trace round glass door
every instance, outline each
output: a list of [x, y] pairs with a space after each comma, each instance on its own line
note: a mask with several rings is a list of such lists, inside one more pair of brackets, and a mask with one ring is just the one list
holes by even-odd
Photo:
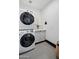
[[31, 25], [34, 21], [34, 16], [28, 12], [24, 12], [20, 15], [20, 19], [23, 24], [27, 25]]
[[21, 37], [20, 42], [21, 46], [25, 47], [29, 47], [30, 46], [34, 43], [35, 39], [35, 38], [32, 34], [28, 33], [29, 34], [25, 34]]

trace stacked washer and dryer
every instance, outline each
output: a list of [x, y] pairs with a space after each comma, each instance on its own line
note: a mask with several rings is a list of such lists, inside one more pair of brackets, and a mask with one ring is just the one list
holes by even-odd
[[[43, 25], [44, 24], [42, 19], [40, 11], [37, 9], [32, 7], [32, 5], [34, 5], [34, 4], [32, 4], [32, 1], [31, 0], [20, 0], [20, 7], [19, 7], [19, 53], [23, 53], [33, 49], [35, 49], [35, 43], [38, 42], [45, 40], [45, 34], [46, 34], [44, 29], [43, 29], [44, 28]], [[34, 1], [33, 1], [34, 2]]]
[[[35, 43], [40, 41], [40, 39], [44, 39], [39, 37], [45, 36], [44, 35], [40, 36], [39, 34], [41, 33], [38, 33], [39, 31], [37, 31], [39, 26], [38, 26], [39, 21], [41, 20], [41, 18], [38, 12], [36, 12], [36, 10], [34, 11], [33, 9], [30, 8], [22, 9], [20, 8], [20, 13], [19, 14], [20, 17], [19, 18], [21, 19], [19, 20], [19, 53], [22, 53], [30, 50], [35, 48]], [[38, 34], [37, 33], [38, 33]]]

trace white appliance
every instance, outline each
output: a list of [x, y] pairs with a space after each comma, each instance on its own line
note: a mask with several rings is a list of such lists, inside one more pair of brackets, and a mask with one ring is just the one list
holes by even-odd
[[[43, 19], [44, 20], [43, 18], [42, 20], [41, 13], [40, 11], [42, 11], [43, 7], [47, 4], [47, 0], [45, 3], [39, 3], [43, 1], [42, 0], [36, 1], [38, 0], [32, 0], [34, 1], [30, 0], [32, 1], [28, 0], [20, 0], [19, 13], [19, 19], [20, 17], [19, 22], [19, 53], [21, 53], [35, 48], [35, 42], [43, 41], [45, 38], [45, 31], [41, 31], [42, 32], [38, 31], [41, 29], [41, 30], [45, 27], [43, 27], [44, 23]], [[42, 8], [39, 8], [39, 6], [42, 7]], [[44, 5], [44, 6], [41, 5], [45, 4]], [[36, 3], [38, 4], [35, 4]], [[33, 31], [34, 30], [36, 31]]]
[[28, 8], [26, 9], [20, 9], [20, 14], [19, 12], [20, 16], [19, 19], [20, 17], [19, 25], [19, 29], [37, 29], [37, 24], [38, 26], [41, 20], [40, 13], [36, 10], [30, 9], [32, 8]]
[[[20, 18], [19, 23], [19, 40], [20, 38], [19, 47], [19, 53], [22, 53], [30, 50], [35, 48], [35, 42], [37, 42], [45, 40], [45, 31], [43, 34], [42, 30], [40, 33], [39, 29], [43, 29], [43, 25], [42, 18], [38, 10], [30, 8], [25, 9], [21, 9], [20, 7], [20, 13], [19, 14]], [[27, 36], [31, 36], [35, 38], [32, 38], [32, 39]], [[33, 41], [31, 42], [29, 44], [29, 41]], [[36, 31], [33, 31], [34, 30]], [[36, 34], [36, 35], [35, 36], [35, 34]], [[25, 37], [25, 38], [24, 39], [24, 37]], [[24, 43], [21, 43], [22, 42]]]
[[35, 42], [36, 38], [35, 40], [35, 35], [33, 30], [30, 30], [26, 31], [19, 31], [19, 53], [22, 53], [35, 48]]

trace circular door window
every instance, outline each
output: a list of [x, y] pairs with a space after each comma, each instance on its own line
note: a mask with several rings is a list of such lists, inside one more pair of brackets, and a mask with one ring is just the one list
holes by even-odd
[[29, 47], [30, 46], [34, 43], [35, 39], [35, 38], [32, 34], [28, 33], [28, 34], [23, 35], [20, 40], [20, 42], [21, 46], [25, 47]]
[[20, 19], [23, 24], [27, 25], [31, 25], [34, 21], [34, 16], [28, 12], [24, 12], [20, 15]]

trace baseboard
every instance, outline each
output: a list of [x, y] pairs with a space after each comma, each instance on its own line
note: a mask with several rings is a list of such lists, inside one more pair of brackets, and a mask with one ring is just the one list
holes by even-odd
[[56, 45], [53, 43], [47, 40], [44, 41], [46, 42], [53, 47], [56, 48]]
[[42, 41], [34, 43], [36, 44], [35, 45], [45, 42], [45, 40]]
[[53, 43], [47, 40], [43, 40], [45, 41], [36, 42], [35, 45], [45, 42], [52, 46], [52, 47], [56, 48], [56, 45]]

